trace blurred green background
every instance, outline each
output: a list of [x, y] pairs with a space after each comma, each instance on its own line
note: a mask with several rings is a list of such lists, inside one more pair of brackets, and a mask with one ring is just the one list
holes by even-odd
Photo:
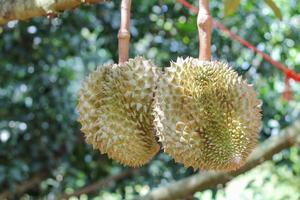
[[[0, 28], [0, 194], [7, 189], [16, 194], [16, 186], [42, 172], [40, 183], [23, 194], [14, 195], [14, 199], [58, 199], [62, 194], [76, 191], [95, 182], [129, 169], [109, 159], [85, 143], [77, 120], [78, 114], [75, 110], [80, 83], [86, 75], [98, 65], [117, 61], [117, 34], [120, 22], [119, 1], [98, 5], [83, 6], [75, 10], [62, 13], [59, 18], [51, 20], [41, 17], [24, 22], [13, 21]], [[179, 56], [198, 56], [198, 38], [196, 26], [196, 16], [174, 0], [154, 1], [133, 0], [131, 30], [132, 35], [130, 53], [131, 57], [142, 55], [154, 61], [157, 65], [166, 67]], [[213, 17], [275, 59], [300, 73], [300, 3], [296, 0], [277, 0], [284, 19], [279, 20], [263, 1], [242, 1], [240, 8], [234, 13], [224, 18], [223, 1], [211, 1], [211, 9]], [[294, 99], [289, 101], [283, 100], [282, 95], [285, 88], [283, 74], [262, 58], [214, 28], [212, 43], [213, 59], [228, 61], [238, 73], [242, 75], [252, 83], [263, 102], [263, 125], [260, 135], [260, 141], [276, 135], [285, 127], [290, 125], [300, 114], [300, 83], [290, 81]], [[300, 195], [300, 147], [293, 147], [276, 155], [273, 159], [238, 177], [224, 187], [220, 187], [194, 194], [195, 199], [231, 199], [297, 200]], [[112, 181], [104, 187], [70, 199], [89, 199], [110, 200], [131, 199], [137, 195], [144, 195], [151, 189], [188, 176], [197, 173], [178, 164], [165, 154], [160, 153], [147, 165], [134, 171], [134, 175], [123, 178], [118, 181]]]

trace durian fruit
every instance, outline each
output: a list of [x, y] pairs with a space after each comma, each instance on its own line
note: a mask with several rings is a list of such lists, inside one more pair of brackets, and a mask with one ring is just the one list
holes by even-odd
[[122, 164], [134, 167], [140, 166], [148, 162], [159, 150], [159, 146], [156, 141], [153, 131], [153, 113], [154, 89], [158, 80], [157, 69], [152, 62], [141, 57], [137, 57], [122, 64], [102, 65], [92, 72], [83, 83], [79, 96], [79, 102], [77, 108], [80, 115], [79, 120], [82, 125], [82, 131], [85, 135], [86, 141], [94, 147], [92, 148], [99, 149], [103, 153], [107, 153], [108, 157], [112, 158]]
[[202, 61], [193, 58], [179, 59], [175, 63], [171, 63], [171, 67], [165, 69], [164, 75], [160, 78], [156, 94], [155, 107], [155, 125], [157, 130], [157, 134], [165, 152], [175, 159], [176, 162], [182, 163], [187, 167], [193, 167], [194, 169], [215, 170], [224, 170], [224, 171], [236, 169], [243, 165], [246, 159], [256, 144], [261, 121], [260, 108], [261, 101], [256, 98], [256, 94], [252, 87], [235, 72], [225, 62], [207, 61]]

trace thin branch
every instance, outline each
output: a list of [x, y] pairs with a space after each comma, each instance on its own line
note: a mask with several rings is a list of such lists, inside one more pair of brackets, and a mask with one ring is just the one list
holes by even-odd
[[0, 25], [5, 24], [12, 20], [25, 20], [29, 19], [33, 17], [42, 16], [47, 16], [51, 17], [62, 11], [69, 9], [73, 9], [77, 7], [83, 3], [90, 4], [94, 4], [103, 2], [106, 0], [38, 0], [40, 1], [34, 0], [0, 0]]
[[212, 18], [209, 9], [209, 0], [199, 0], [199, 8], [197, 20], [198, 31], [199, 39], [199, 59], [202, 60], [210, 60], [211, 56], [211, 40], [212, 22]]
[[119, 58], [119, 63], [122, 63], [127, 61], [129, 57], [129, 52], [130, 32], [130, 18], [131, 4], [131, 0], [122, 0], [121, 5], [121, 20], [120, 29], [118, 34], [118, 38]]
[[15, 190], [12, 194], [12, 192], [8, 190], [4, 191], [0, 194], [0, 199], [6, 199], [13, 198], [13, 196], [17, 194], [21, 194], [33, 188], [41, 182], [47, 177], [48, 173], [49, 172], [40, 172], [36, 174], [32, 176], [32, 178], [16, 186]]
[[235, 177], [248, 171], [267, 160], [270, 160], [276, 154], [280, 152], [285, 149], [289, 148], [296, 144], [300, 144], [300, 119], [299, 119], [289, 127], [282, 131], [280, 135], [272, 137], [258, 146], [251, 155], [249, 159], [243, 167], [235, 171], [227, 172], [200, 172], [200, 173], [169, 184], [165, 186], [159, 188], [153, 189], [147, 196], [137, 198], [140, 200], [171, 200], [183, 198], [187, 196], [196, 192], [202, 191], [213, 188], [220, 184], [224, 184], [230, 181]]
[[[246, 40], [242, 38], [235, 33], [230, 30], [223, 25], [223, 24], [216, 20], [213, 20], [213, 26], [218, 29], [225, 33], [227, 35], [232, 39], [237, 41], [241, 44], [250, 49], [259, 55], [264, 59], [282, 71], [286, 74], [288, 74], [288, 77], [294, 80], [299, 82], [300, 80], [300, 73], [295, 72], [294, 70], [288, 69], [288, 67], [277, 61], [276, 61], [273, 59], [268, 55], [261, 51], [256, 47], [252, 44]], [[194, 6], [185, 0], [176, 0], [191, 11], [196, 14], [198, 13], [198, 8]]]
[[120, 181], [131, 176], [135, 173], [137, 169], [135, 169], [131, 168], [130, 170], [124, 171], [119, 174], [111, 176], [93, 183], [82, 188], [70, 194], [63, 194], [60, 199], [67, 199], [72, 196], [79, 196], [82, 194], [88, 194], [93, 193], [108, 185], [109, 185], [114, 182]]

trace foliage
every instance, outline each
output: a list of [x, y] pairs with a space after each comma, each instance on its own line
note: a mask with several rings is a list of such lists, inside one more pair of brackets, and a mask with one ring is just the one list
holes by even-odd
[[[10, 22], [7, 26], [0, 28], [0, 176], [0, 191], [7, 189], [14, 191], [16, 185], [28, 179], [38, 171], [49, 171], [47, 178], [37, 187], [22, 195], [24, 199], [32, 197], [53, 199], [64, 192], [76, 191], [81, 187], [126, 169], [105, 157], [84, 142], [77, 120], [78, 115], [75, 109], [80, 82], [87, 73], [98, 65], [117, 60], [117, 35], [120, 15], [119, 10], [119, 1], [102, 5], [83, 7], [72, 12], [66, 12], [56, 19], [36, 18], [27, 22]], [[131, 30], [132, 34], [130, 56], [143, 55], [161, 66], [168, 66], [170, 60], [174, 60], [179, 56], [197, 56], [198, 50], [196, 23], [196, 16], [173, 0], [159, 1], [148, 1], [136, 0], [133, 5]], [[241, 6], [235, 15], [223, 19], [222, 4], [218, 1], [211, 1], [212, 13], [215, 18], [219, 18], [225, 25], [278, 60], [299, 72], [300, 36], [299, 32], [300, 20], [300, 4], [295, 0], [278, 0], [283, 17], [281, 21], [277, 20], [268, 7], [260, 2], [241, 1]], [[213, 30], [213, 59], [227, 60], [241, 74], [254, 84], [259, 96], [263, 101], [263, 119], [264, 125], [261, 131], [261, 140], [277, 134], [279, 130], [287, 126], [300, 114], [300, 85], [291, 81], [294, 98], [288, 102], [282, 99], [284, 88], [284, 77], [280, 72], [261, 58], [217, 30]], [[144, 194], [150, 189], [195, 173], [190, 169], [186, 169], [164, 154], [159, 154], [150, 164], [138, 170], [137, 175], [112, 184], [95, 194], [82, 195], [82, 199], [95, 196], [99, 199], [130, 199], [137, 194]], [[267, 177], [271, 174], [284, 181], [274, 181], [267, 178], [260, 184], [247, 184], [246, 189], [252, 194], [258, 192], [262, 195], [273, 195], [260, 192], [262, 186], [286, 188], [295, 188], [292, 179], [300, 176], [299, 147], [278, 155], [264, 170], [254, 170], [240, 179], [254, 179], [259, 176]], [[225, 192], [217, 188], [210, 191], [213, 198], [222, 199], [218, 195]], [[274, 195], [271, 199], [281, 199]]]
[[[225, 16], [228, 16], [234, 13], [239, 6], [241, 2], [241, 0], [224, 0], [224, 12]], [[277, 17], [281, 20], [282, 19], [282, 15], [281, 11], [274, 1], [272, 0], [265, 0], [265, 2], [272, 10], [276, 16]]]

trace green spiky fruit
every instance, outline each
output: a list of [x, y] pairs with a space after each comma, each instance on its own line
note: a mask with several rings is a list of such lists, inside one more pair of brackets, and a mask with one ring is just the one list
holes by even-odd
[[79, 96], [78, 110], [80, 115], [79, 120], [82, 125], [82, 130], [85, 135], [86, 141], [94, 147], [105, 153], [111, 158], [125, 165], [136, 167], [146, 163], [159, 151], [159, 146], [156, 141], [153, 132], [153, 104], [154, 88], [158, 78], [156, 68], [151, 62], [140, 57], [136, 57], [123, 64], [105, 65], [99, 67], [93, 72], [89, 76], [83, 83]]
[[175, 161], [182, 163], [187, 167], [191, 166], [195, 169], [216, 170], [230, 170], [238, 168], [242, 166], [249, 154], [253, 149], [256, 143], [261, 122], [260, 111], [260, 106], [261, 102], [256, 98], [256, 94], [252, 87], [235, 72], [229, 68], [227, 64], [223, 62], [207, 61], [201, 61], [191, 58], [183, 59], [179, 58], [176, 63], [171, 63], [171, 67], [165, 69], [165, 73], [159, 80], [156, 96], [155, 115], [155, 124], [157, 131], [157, 135], [163, 146], [165, 152], [175, 159]]

